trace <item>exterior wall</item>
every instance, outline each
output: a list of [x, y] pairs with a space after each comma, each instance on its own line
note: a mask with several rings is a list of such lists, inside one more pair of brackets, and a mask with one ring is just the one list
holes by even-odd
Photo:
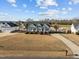
[[49, 32], [50, 31], [50, 27], [46, 24], [41, 24], [43, 25], [39, 24], [42, 26], [38, 26], [38, 24], [32, 25], [34, 24], [29, 24], [27, 30], [29, 32]]
[[19, 26], [19, 30], [21, 31], [25, 31], [26, 30], [25, 25], [21, 23]]
[[29, 32], [36, 32], [37, 30], [36, 26], [32, 24], [29, 24], [27, 30]]
[[37, 32], [37, 29], [32, 27], [30, 28], [28, 28], [27, 31], [30, 32]]
[[20, 27], [10, 27], [6, 22], [5, 24], [1, 23], [0, 24], [0, 30], [3, 32], [10, 32], [16, 30], [20, 29], [18, 28]]
[[42, 32], [43, 27], [42, 29], [42, 27], [38, 27], [37, 30], [37, 32]]
[[0, 23], [0, 28], [5, 28], [10, 27], [7, 23], [3, 24], [4, 23]]
[[41, 24], [36, 24], [37, 30], [37, 32], [42, 32], [43, 27], [42, 26]]
[[19, 29], [19, 27], [7, 27], [5, 28], [4, 27], [0, 28], [0, 30], [3, 32], [9, 32], [14, 31]]
[[71, 32], [75, 34], [77, 31], [73, 24], [71, 26]]
[[43, 32], [49, 32], [50, 31], [50, 27], [46, 24], [44, 24], [43, 27]]

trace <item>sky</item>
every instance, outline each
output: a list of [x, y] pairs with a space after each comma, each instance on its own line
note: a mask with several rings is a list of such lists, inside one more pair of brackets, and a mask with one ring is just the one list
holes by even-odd
[[36, 20], [41, 20], [46, 18], [53, 19], [67, 19], [78, 18], [79, 16], [79, 0], [0, 0], [0, 21], [14, 21], [21, 20], [26, 21], [26, 19], [30, 18]]

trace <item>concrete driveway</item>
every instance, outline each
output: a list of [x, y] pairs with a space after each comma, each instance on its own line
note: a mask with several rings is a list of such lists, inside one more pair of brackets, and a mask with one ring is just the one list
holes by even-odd
[[74, 56], [72, 57], [79, 58], [79, 46], [78, 46], [74, 43], [60, 34], [50, 34], [53, 36], [59, 39], [60, 40], [70, 48], [73, 53]]

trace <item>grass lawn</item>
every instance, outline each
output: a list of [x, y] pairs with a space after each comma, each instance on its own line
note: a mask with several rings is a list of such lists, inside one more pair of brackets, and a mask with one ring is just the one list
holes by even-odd
[[71, 28], [69, 27], [72, 25], [59, 25], [59, 26], [64, 28], [65, 29]]
[[[20, 33], [22, 34], [17, 34], [9, 36], [1, 37], [0, 38], [0, 54], [2, 50], [2, 54], [3, 52], [5, 54], [3, 51], [8, 51], [8, 54], [10, 50], [10, 53], [15, 53], [15, 52], [17, 53], [21, 53], [25, 54], [28, 52], [21, 52], [24, 51], [30, 51], [34, 52], [35, 51], [39, 51], [37, 52], [35, 53], [39, 53], [35, 55], [40, 55], [38, 54], [43, 55], [41, 54], [45, 55], [47, 52], [47, 54], [55, 56], [57, 55], [57, 53], [61, 56], [63, 56], [63, 52], [62, 54], [63, 51], [65, 56], [65, 50], [69, 50], [67, 46], [62, 42], [54, 37], [50, 36], [51, 35], [47, 35], [33, 34], [26, 34]], [[29, 52], [29, 56], [30, 55], [34, 53]], [[52, 54], [50, 54], [48, 53], [52, 52]], [[13, 52], [11, 51], [16, 51], [14, 52]], [[43, 53], [44, 51], [45, 53]], [[62, 53], [59, 53], [60, 52]]]

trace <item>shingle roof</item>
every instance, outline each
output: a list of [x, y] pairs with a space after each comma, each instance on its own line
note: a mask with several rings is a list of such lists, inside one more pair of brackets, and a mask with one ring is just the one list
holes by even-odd
[[5, 24], [6, 23], [11, 27], [13, 27], [18, 26], [18, 25], [12, 22], [9, 22], [4, 21], [0, 22], [0, 23]]
[[12, 27], [19, 26], [17, 25], [12, 22], [7, 22], [7, 24], [8, 24]]

